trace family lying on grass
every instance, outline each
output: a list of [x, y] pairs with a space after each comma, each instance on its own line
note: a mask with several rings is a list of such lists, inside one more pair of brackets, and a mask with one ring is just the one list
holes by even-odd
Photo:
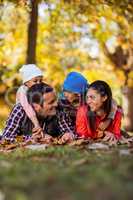
[[55, 139], [59, 141], [60, 144], [70, 143], [74, 140], [81, 139], [95, 141], [99, 140], [113, 144], [123, 141], [132, 141], [132, 137], [127, 139], [128, 135], [121, 131], [121, 122], [123, 114], [121, 107], [117, 105], [116, 101], [112, 97], [111, 87], [105, 82], [101, 80], [94, 81], [90, 85], [82, 74], [75, 72], [69, 73], [63, 84], [62, 98], [57, 99], [55, 90], [49, 85], [43, 82], [43, 73], [36, 65], [30, 64], [28, 65], [23, 65], [20, 72], [24, 84], [18, 89], [16, 97], [16, 103], [11, 112], [8, 119], [4, 130], [0, 139], [2, 145], [5, 141], [9, 143], [15, 143], [18, 138], [21, 138], [21, 142], [28, 144], [29, 142], [34, 143], [52, 143]]

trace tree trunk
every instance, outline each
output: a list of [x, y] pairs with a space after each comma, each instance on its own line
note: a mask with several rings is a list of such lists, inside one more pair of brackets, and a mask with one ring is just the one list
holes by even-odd
[[124, 112], [124, 128], [128, 131], [133, 131], [133, 88], [125, 87], [122, 89], [122, 93], [123, 95], [122, 100]]
[[28, 40], [27, 55], [26, 62], [27, 64], [31, 64], [36, 63], [36, 47], [37, 37], [37, 33], [38, 17], [38, 0], [31, 0], [31, 5], [30, 20], [28, 27]]
[[109, 51], [105, 44], [104, 43], [103, 48], [104, 52], [107, 57], [109, 58], [113, 65], [114, 65], [115, 69], [121, 69], [124, 73], [125, 77], [125, 81], [124, 86], [122, 90], [123, 109], [124, 111], [124, 125], [126, 130], [129, 131], [133, 131], [133, 104], [132, 106], [133, 98], [133, 87], [131, 88], [128, 87], [128, 83], [129, 73], [132, 72], [133, 68], [133, 50], [132, 45], [130, 46], [129, 44], [129, 48], [125, 51], [120, 45], [116, 47], [115, 51], [113, 54], [109, 52]]

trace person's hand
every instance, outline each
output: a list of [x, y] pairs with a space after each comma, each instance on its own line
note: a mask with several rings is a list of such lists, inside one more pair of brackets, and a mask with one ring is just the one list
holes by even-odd
[[96, 137], [96, 139], [99, 139], [103, 137], [104, 135], [104, 131], [98, 130]]
[[114, 134], [110, 132], [106, 131], [103, 133], [105, 133], [105, 137], [103, 139], [104, 142], [108, 142], [108, 144], [112, 146], [112, 145], [116, 145], [118, 141]]
[[39, 125], [39, 127], [34, 127], [32, 130], [32, 137], [36, 139], [39, 139], [44, 137], [44, 134], [42, 129]]
[[119, 139], [120, 144], [131, 144], [133, 141], [133, 137], [126, 138], [123, 136], [121, 136], [120, 141]]
[[111, 121], [111, 119], [109, 119], [105, 120], [105, 121], [100, 123], [98, 127], [99, 130], [103, 131], [110, 125]]
[[64, 134], [60, 139], [60, 143], [64, 144], [67, 143], [71, 142], [73, 139], [73, 134], [68, 132]]
[[53, 141], [53, 137], [47, 134], [45, 134], [45, 136], [39, 140], [41, 144], [42, 143], [47, 144], [51, 144]]

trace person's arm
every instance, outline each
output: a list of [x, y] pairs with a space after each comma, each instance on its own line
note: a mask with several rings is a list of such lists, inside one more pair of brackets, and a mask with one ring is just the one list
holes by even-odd
[[16, 105], [13, 109], [9, 116], [8, 120], [7, 120], [5, 128], [2, 134], [2, 139], [5, 139], [11, 142], [13, 142], [15, 139], [17, 135], [20, 131], [20, 124], [24, 117], [24, 112], [21, 106], [20, 105]]
[[34, 125], [36, 127], [40, 127], [38, 120], [36, 116], [36, 114], [34, 110], [30, 104], [29, 104], [27, 99], [26, 92], [25, 92], [22, 90], [20, 90], [17, 94], [17, 98], [20, 103], [22, 106], [27, 115]]
[[[62, 134], [69, 133], [70, 133], [70, 135], [74, 136], [74, 131], [75, 127], [73, 127], [73, 126], [70, 120], [69, 121], [69, 116], [67, 116], [66, 115], [66, 113], [63, 113], [61, 110], [60, 113], [59, 111], [57, 115], [58, 117], [58, 123], [60, 131]], [[67, 117], [67, 119], [66, 121], [66, 116]]]
[[122, 109], [118, 108], [117, 112], [116, 113], [115, 117], [112, 123], [111, 129], [113, 129], [111, 131], [115, 136], [118, 140], [121, 136], [121, 124], [122, 116], [123, 114]]
[[90, 128], [89, 130], [89, 126], [87, 118], [87, 108], [83, 106], [79, 108], [77, 112], [76, 121], [76, 134], [77, 132], [78, 136], [88, 138], [88, 137], [92, 137], [92, 134]]

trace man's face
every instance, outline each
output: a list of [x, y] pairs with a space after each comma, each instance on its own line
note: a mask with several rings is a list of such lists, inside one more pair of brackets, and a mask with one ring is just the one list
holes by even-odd
[[50, 92], [49, 92], [43, 95], [43, 97], [44, 101], [42, 106], [38, 104], [33, 104], [34, 108], [38, 115], [39, 116], [44, 117], [51, 116], [56, 114], [57, 100], [56, 95], [54, 91]]

